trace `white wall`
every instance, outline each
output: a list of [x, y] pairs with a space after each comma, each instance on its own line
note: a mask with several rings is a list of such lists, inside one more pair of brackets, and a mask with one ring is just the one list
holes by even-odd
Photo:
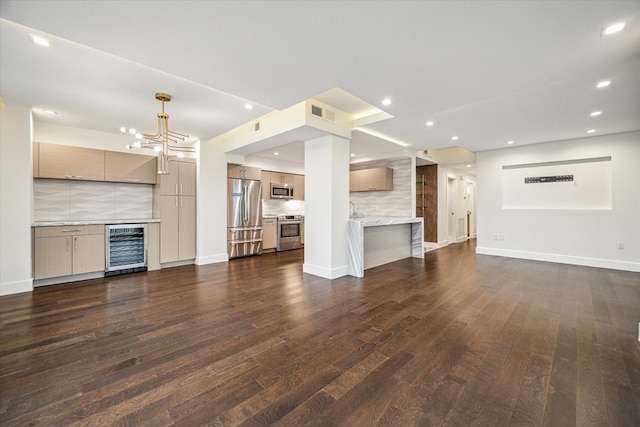
[[[640, 271], [640, 131], [605, 136], [524, 146], [477, 153], [478, 204], [478, 240], [477, 253], [634, 271]], [[593, 210], [549, 209], [502, 209], [503, 176], [501, 167], [509, 165], [591, 158], [611, 156], [612, 209]], [[618, 249], [618, 242], [623, 242], [624, 249]]]
[[44, 122], [34, 122], [34, 141], [53, 144], [75, 146], [105, 150], [151, 155], [156, 154], [149, 150], [128, 150], [125, 145], [135, 142], [136, 138], [133, 136], [122, 134], [100, 132], [84, 129], [58, 125]]
[[0, 295], [33, 291], [32, 268], [31, 233], [32, 199], [32, 115], [28, 108], [8, 106], [0, 102]]
[[[474, 199], [477, 199], [477, 193], [478, 181], [476, 176], [467, 174], [462, 172], [458, 169], [453, 169], [438, 165], [438, 223], [437, 242], [428, 242], [437, 247], [445, 247], [448, 243], [448, 227], [450, 216], [448, 210], [448, 179], [453, 177], [456, 181], [456, 192], [453, 196], [456, 202], [456, 211], [453, 219], [457, 224], [458, 218], [466, 218], [466, 187], [469, 182], [473, 182], [476, 193]], [[458, 243], [466, 240], [466, 227], [464, 232], [455, 236]], [[472, 233], [475, 232], [477, 223], [473, 217], [474, 223], [472, 226]], [[473, 213], [477, 215], [477, 203], [475, 203]]]

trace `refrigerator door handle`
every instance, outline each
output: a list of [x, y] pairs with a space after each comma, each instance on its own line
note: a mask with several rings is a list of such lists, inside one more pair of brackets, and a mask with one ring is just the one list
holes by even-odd
[[243, 184], [244, 190], [243, 198], [244, 210], [244, 216], [243, 220], [246, 226], [248, 224], [250, 212], [250, 201], [248, 197], [248, 184]]

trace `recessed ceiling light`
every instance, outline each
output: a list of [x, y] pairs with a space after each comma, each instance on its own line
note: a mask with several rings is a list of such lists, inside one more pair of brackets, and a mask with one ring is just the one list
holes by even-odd
[[387, 98], [386, 98], [382, 100], [382, 104], [386, 106], [392, 105], [391, 104], [391, 99]]
[[603, 29], [601, 35], [606, 36], [622, 31], [625, 27], [626, 23], [624, 22], [619, 22], [621, 23], [616, 23], [609, 26]]
[[121, 127], [120, 130], [120, 132], [125, 133], [127, 132], [127, 129], [125, 127]]
[[603, 113], [600, 111], [595, 111], [591, 113], [590, 116], [594, 117], [599, 116]]
[[595, 129], [591, 129], [586, 132], [588, 133], [594, 133], [597, 131]]
[[129, 128], [131, 129], [128, 129], [129, 134], [134, 135], [136, 134], [136, 130], [133, 128]]
[[507, 144], [509, 145], [514, 144], [514, 141], [512, 140], [510, 141], [508, 141]]
[[137, 139], [142, 139], [142, 134], [140, 133], [136, 133], [135, 136]]
[[432, 121], [427, 121], [426, 124], [426, 126], [430, 127], [434, 125], [434, 122]]
[[351, 157], [355, 157], [355, 153], [351, 153], [350, 155]]
[[607, 87], [610, 85], [611, 81], [609, 80], [605, 80], [597, 83], [596, 87], [598, 88], [602, 88]]
[[253, 109], [253, 105], [248, 103], [244, 105], [244, 108], [247, 110], [251, 110]]
[[277, 156], [279, 155], [279, 152], [274, 152], [273, 154]]
[[29, 35], [29, 37], [32, 42], [41, 46], [49, 47], [52, 43], [47, 39], [41, 36], [33, 35]]
[[465, 166], [468, 168], [471, 168], [471, 165], [469, 164]]
[[451, 139], [454, 140], [454, 141], [459, 139], [459, 137], [457, 136], [452, 136]]

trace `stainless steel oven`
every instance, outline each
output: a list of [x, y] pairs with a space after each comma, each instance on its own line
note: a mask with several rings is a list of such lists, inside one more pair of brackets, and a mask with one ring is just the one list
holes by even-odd
[[277, 222], [277, 242], [276, 251], [282, 251], [302, 248], [301, 238], [302, 228], [302, 217], [298, 215], [288, 215], [284, 216], [279, 216]]

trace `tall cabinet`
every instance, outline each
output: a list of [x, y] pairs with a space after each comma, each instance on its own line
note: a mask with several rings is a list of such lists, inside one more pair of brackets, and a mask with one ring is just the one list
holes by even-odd
[[186, 159], [169, 162], [168, 175], [161, 175], [154, 196], [154, 216], [160, 219], [160, 263], [167, 263], [176, 262], [195, 259], [196, 253], [196, 160]]

